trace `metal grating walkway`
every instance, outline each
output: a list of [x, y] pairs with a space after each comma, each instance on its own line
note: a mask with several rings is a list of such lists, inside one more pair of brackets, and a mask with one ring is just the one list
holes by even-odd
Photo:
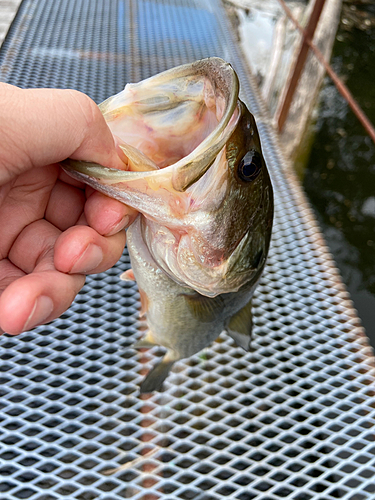
[[[23, 87], [72, 87], [87, 93], [98, 102], [122, 89], [127, 81], [136, 81], [176, 65], [216, 54], [231, 62], [240, 76], [243, 96], [258, 119], [264, 151], [271, 171], [276, 197], [276, 215], [273, 242], [266, 272], [256, 294], [254, 352], [246, 354], [224, 336], [205, 352], [175, 366], [165, 385], [165, 392], [140, 399], [137, 387], [157, 352], [138, 353], [130, 347], [143, 327], [136, 318], [140, 300], [135, 286], [119, 281], [118, 276], [128, 265], [127, 255], [111, 272], [91, 277], [71, 309], [60, 320], [19, 337], [0, 337], [0, 500], [28, 499], [35, 500], [115, 500], [126, 498], [141, 500], [215, 500], [227, 497], [240, 500], [372, 500], [375, 496], [375, 373], [372, 353], [300, 189], [265, 118], [265, 112], [238, 51], [221, 3], [214, 0], [24, 0], [0, 52], [0, 80]], [[109, 476], [102, 472], [126, 463], [127, 467]]]

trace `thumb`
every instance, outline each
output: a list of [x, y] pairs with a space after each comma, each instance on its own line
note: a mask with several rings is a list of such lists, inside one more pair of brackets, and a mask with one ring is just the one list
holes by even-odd
[[59, 162], [69, 157], [76, 159], [99, 163], [105, 166], [116, 168], [123, 168], [123, 164], [117, 155], [113, 137], [97, 105], [86, 94], [73, 90], [45, 89], [28, 89], [24, 90], [7, 84], [0, 84], [0, 133], [2, 137], [2, 146], [0, 152], [0, 185], [4, 184], [21, 173], [31, 168]]

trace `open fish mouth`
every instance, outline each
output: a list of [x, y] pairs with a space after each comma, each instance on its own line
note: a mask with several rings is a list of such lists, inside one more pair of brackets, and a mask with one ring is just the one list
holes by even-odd
[[256, 275], [259, 266], [263, 267], [270, 238], [262, 234], [270, 229], [263, 221], [271, 219], [272, 190], [260, 147], [260, 143], [254, 120], [244, 104], [238, 99], [239, 85], [237, 76], [232, 67], [220, 58], [209, 58], [169, 70], [138, 83], [126, 85], [125, 90], [103, 102], [100, 108], [124, 156], [124, 171], [107, 168], [100, 165], [67, 159], [62, 166], [71, 175], [109, 196], [137, 209], [142, 215], [142, 240], [147, 247], [152, 258], [166, 274], [179, 284], [190, 287], [208, 297], [237, 290]]
[[[128, 84], [123, 91], [101, 103], [100, 108], [113, 134], [125, 141], [123, 152], [129, 159], [129, 144], [137, 152], [141, 152], [148, 160], [147, 169], [153, 165], [153, 170], [173, 165], [173, 186], [175, 190], [182, 191], [202, 176], [209, 167], [212, 161], [224, 145], [228, 137], [223, 132], [231, 119], [237, 105], [239, 86], [237, 75], [229, 64], [218, 58], [210, 58], [169, 70], [136, 84]], [[130, 170], [134, 170], [138, 167], [130, 160]]]
[[[135, 84], [127, 84], [124, 91], [104, 101], [99, 106], [109, 127], [116, 138], [125, 157], [126, 174], [121, 170], [109, 169], [92, 163], [69, 160], [63, 161], [63, 166], [73, 177], [76, 172], [100, 180], [103, 184], [121, 187], [121, 181], [135, 184], [138, 179], [147, 179], [150, 184], [166, 183], [167, 177], [174, 191], [182, 192], [204, 175], [232, 133], [235, 123], [233, 116], [238, 105], [239, 82], [236, 74], [230, 65], [219, 58], [209, 58], [172, 69]], [[132, 206], [134, 202], [130, 198], [121, 200]]]

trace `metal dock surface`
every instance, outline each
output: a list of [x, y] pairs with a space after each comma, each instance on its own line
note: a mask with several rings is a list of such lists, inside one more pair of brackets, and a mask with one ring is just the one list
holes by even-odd
[[[241, 500], [373, 500], [375, 495], [375, 368], [371, 350], [300, 187], [267, 120], [267, 114], [240, 53], [220, 0], [24, 0], [0, 51], [0, 80], [23, 87], [69, 87], [83, 91], [99, 102], [122, 89], [127, 82], [137, 81], [174, 66], [209, 56], [219, 56], [232, 63], [240, 78], [243, 98], [257, 118], [264, 152], [271, 174], [276, 198], [274, 234], [268, 264], [255, 298], [254, 352], [246, 354], [224, 335], [203, 353], [177, 364], [165, 384], [165, 392], [139, 398], [138, 385], [155, 360], [156, 350], [141, 354], [132, 349], [133, 341], [140, 336], [138, 318], [139, 296], [135, 285], [119, 281], [118, 275], [130, 264], [127, 255], [110, 272], [91, 277], [70, 310], [55, 322], [18, 337], [0, 337], [0, 499], [5, 500], [23, 499], [40, 500], [115, 500], [126, 498], [141, 500], [217, 500], [226, 497]], [[119, 471], [107, 476], [105, 471], [127, 464]]]

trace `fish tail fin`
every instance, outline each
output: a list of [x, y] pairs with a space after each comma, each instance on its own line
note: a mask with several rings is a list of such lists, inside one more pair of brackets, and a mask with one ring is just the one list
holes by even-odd
[[149, 393], [155, 391], [160, 391], [162, 388], [164, 380], [166, 379], [172, 366], [177, 359], [171, 359], [168, 352], [159, 363], [158, 363], [152, 368], [143, 381], [140, 386], [140, 394]]
[[232, 316], [226, 328], [228, 335], [233, 338], [237, 345], [247, 351], [251, 351], [252, 327], [252, 304], [250, 300], [242, 309]]

